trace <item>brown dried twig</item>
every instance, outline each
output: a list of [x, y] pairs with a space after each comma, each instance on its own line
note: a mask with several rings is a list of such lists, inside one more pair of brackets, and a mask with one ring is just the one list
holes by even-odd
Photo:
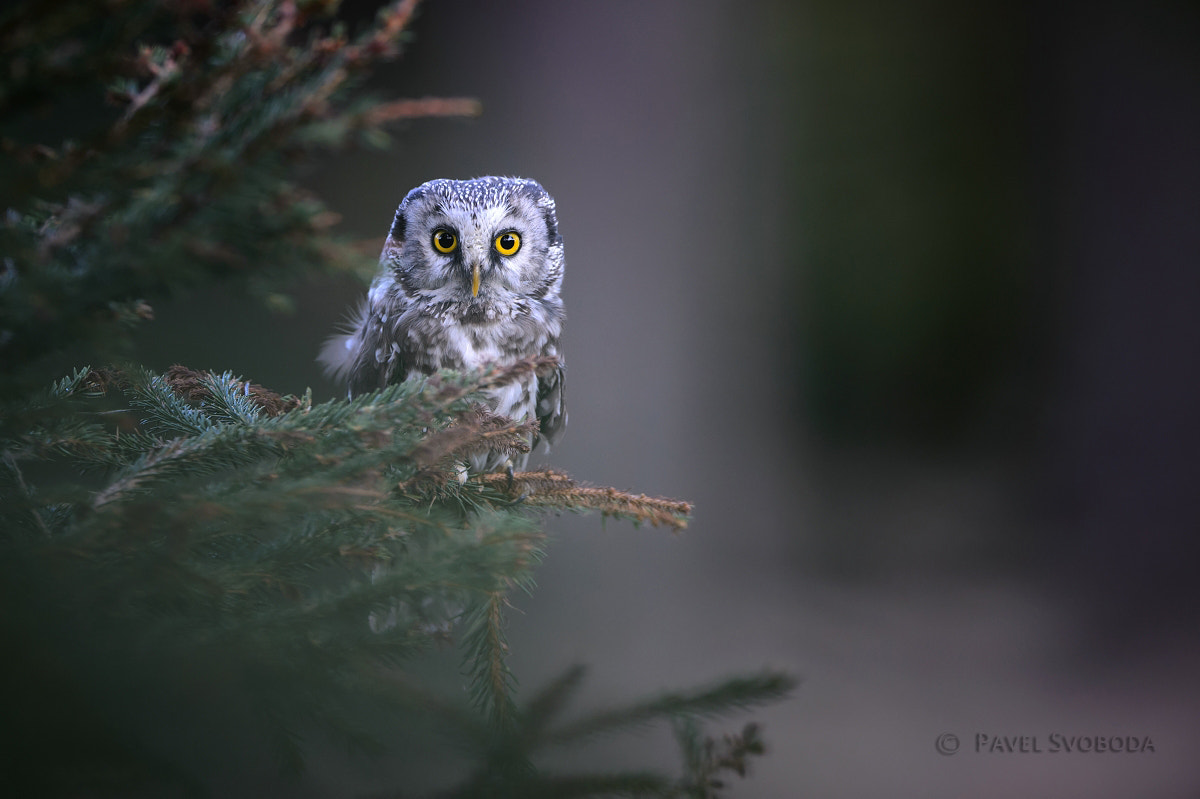
[[478, 100], [471, 98], [452, 98], [431, 97], [416, 99], [401, 99], [380, 103], [363, 113], [363, 122], [368, 126], [377, 126], [389, 121], [418, 118], [468, 116], [479, 116], [482, 112], [482, 105]]
[[539, 427], [537, 420], [518, 422], [495, 414], [482, 405], [476, 405], [454, 423], [442, 430], [432, 433], [417, 446], [412, 456], [418, 472], [401, 487], [402, 491], [411, 492], [426, 484], [443, 485], [453, 473], [454, 461], [467, 459], [472, 453], [480, 451], [498, 451], [510, 454], [529, 452], [531, 437], [537, 434]]
[[611, 487], [595, 487], [583, 485], [564, 473], [551, 470], [517, 473], [510, 477], [503, 473], [480, 475], [478, 480], [489, 487], [515, 499], [521, 498], [526, 505], [596, 510], [605, 515], [621, 516], [656, 526], [666, 526], [676, 530], [686, 529], [692, 509], [691, 503], [625, 492]]
[[[208, 398], [213, 394], [206, 383], [214, 378], [213, 373], [196, 370], [176, 364], [170, 367], [163, 376], [168, 385], [181, 396], [189, 400], [199, 402]], [[285, 412], [301, 407], [303, 399], [293, 396], [283, 396], [260, 385], [244, 381], [235, 381], [237, 389], [242, 392], [251, 400], [268, 416], [277, 416]]]

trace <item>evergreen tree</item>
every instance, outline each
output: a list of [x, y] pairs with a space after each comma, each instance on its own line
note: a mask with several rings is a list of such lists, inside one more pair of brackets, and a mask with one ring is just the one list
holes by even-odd
[[[717, 796], [725, 771], [744, 775], [747, 759], [764, 751], [756, 726], [720, 740], [704, 737], [698, 721], [779, 699], [792, 688], [789, 676], [768, 672], [646, 699], [566, 725], [559, 717], [584, 674], [576, 667], [522, 703], [506, 663], [504, 612], [511, 592], [531, 590], [533, 570], [544, 554], [546, 512], [587, 511], [679, 530], [687, 524], [688, 504], [587, 486], [552, 471], [458, 479], [456, 463], [479, 446], [520, 451], [530, 427], [483, 411], [478, 392], [554, 364], [539, 359], [467, 374], [443, 373], [348, 400], [314, 403], [310, 395], [283, 395], [235, 376], [175, 367], [160, 375], [127, 362], [129, 329], [152, 317], [155, 299], [219, 280], [270, 299], [299, 275], [354, 269], [363, 256], [328, 234], [329, 210], [286, 178], [291, 165], [328, 147], [387, 144], [384, 127], [394, 119], [479, 112], [471, 100], [370, 100], [354, 90], [373, 65], [396, 56], [416, 3], [394, 2], [366, 30], [353, 35], [335, 19], [336, 0], [23, 2], [0, 15], [0, 136], [0, 199], [7, 210], [0, 229], [0, 635], [4, 636], [2, 781], [25, 795], [204, 795], [214, 790], [208, 767], [254, 759], [257, 742], [269, 741], [281, 773], [300, 772], [314, 730], [368, 753], [382, 753], [398, 720], [423, 727], [472, 759], [469, 777], [444, 780], [446, 796]], [[673, 724], [684, 755], [682, 777], [644, 772], [561, 777], [533, 767], [536, 753], [659, 720]], [[459, 646], [471, 703], [458, 703], [421, 688], [405, 668], [424, 651], [447, 641]], [[71, 138], [47, 145], [39, 118], [70, 130]]]

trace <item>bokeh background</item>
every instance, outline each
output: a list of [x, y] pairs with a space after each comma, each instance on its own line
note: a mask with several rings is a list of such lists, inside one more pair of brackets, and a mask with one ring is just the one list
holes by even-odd
[[[1168, 797], [1199, 796], [1200, 522], [1195, 460], [1200, 441], [1200, 7], [1186, 2], [763, 0], [615, 0], [611, 2], [428, 0], [402, 60], [372, 79], [381, 96], [477, 96], [484, 105], [480, 119], [419, 121], [397, 132], [394, 149], [340, 154], [297, 176], [343, 217], [337, 233], [381, 243], [399, 199], [427, 178], [507, 174], [537, 178], [556, 196], [566, 245], [570, 430], [548, 462], [586, 481], [694, 501], [695, 521], [683, 536], [580, 517], [556, 518], [538, 590], [511, 615], [512, 665], [523, 685], [536, 687], [576, 662], [590, 666], [582, 709], [771, 665], [803, 678], [792, 700], [756, 713], [772, 749], [735, 796]], [[313, 357], [365, 286], [348, 279], [295, 286], [296, 312], [272, 315], [255, 299], [203, 293], [163, 305], [138, 346], [144, 363], [234, 370], [278, 390], [335, 396]], [[1153, 754], [1001, 754], [975, 753], [975, 734], [1005, 735], [1151, 736]], [[562, 755], [556, 767], [659, 766], [677, 756], [665, 731]], [[456, 691], [455, 660], [433, 658], [429, 677]], [[963, 749], [945, 757], [933, 745], [941, 733], [956, 733]], [[333, 791], [346, 776], [331, 764], [315, 780]], [[351, 20], [372, 13], [366, 1], [347, 6]]]

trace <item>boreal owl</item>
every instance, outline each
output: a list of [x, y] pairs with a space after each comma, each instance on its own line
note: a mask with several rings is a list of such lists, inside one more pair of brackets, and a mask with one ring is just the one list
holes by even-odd
[[[537, 416], [541, 439], [553, 444], [565, 427], [564, 374], [559, 345], [564, 316], [561, 292], [565, 258], [553, 198], [535, 180], [501, 177], [484, 177], [471, 180], [432, 180], [411, 190], [399, 205], [380, 257], [381, 268], [347, 333], [330, 339], [320, 357], [333, 377], [346, 381], [350, 397], [441, 369], [470, 370], [489, 364], [503, 366], [533, 355], [558, 356], [558, 367], [548, 374], [525, 379], [491, 390], [486, 398], [493, 412], [519, 421]], [[528, 454], [509, 460], [501, 453], [483, 452], [472, 456], [472, 472], [487, 472], [505, 468], [524, 469]]]

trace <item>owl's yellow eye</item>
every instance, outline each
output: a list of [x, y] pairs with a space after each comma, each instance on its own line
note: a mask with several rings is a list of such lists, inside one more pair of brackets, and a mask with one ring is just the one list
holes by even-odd
[[508, 232], [500, 235], [495, 239], [494, 244], [496, 251], [502, 255], [506, 256], [510, 256], [516, 253], [520, 247], [520, 238], [515, 232]]
[[457, 246], [457, 237], [450, 231], [444, 228], [439, 228], [433, 232], [432, 244], [439, 253], [448, 254], [454, 251]]

